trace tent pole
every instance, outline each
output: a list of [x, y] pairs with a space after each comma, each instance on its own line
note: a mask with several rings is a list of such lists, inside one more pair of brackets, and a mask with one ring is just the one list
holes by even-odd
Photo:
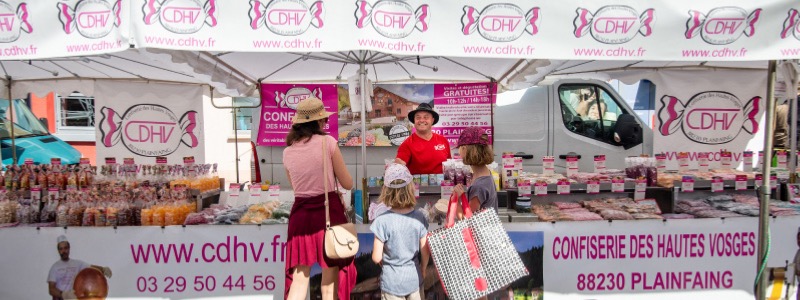
[[766, 109], [764, 152], [764, 160], [762, 168], [762, 180], [760, 190], [760, 198], [759, 231], [757, 265], [756, 274], [760, 272], [761, 277], [757, 277], [756, 288], [756, 299], [763, 300], [766, 294], [766, 288], [762, 266], [766, 261], [769, 233], [768, 212], [769, 214], [769, 203], [771, 191], [770, 182], [770, 178], [773, 144], [773, 140], [772, 136], [773, 128], [775, 104], [774, 95], [774, 86], [776, 74], [776, 60], [770, 60], [768, 67], [768, 76], [766, 102], [767, 102]]
[[12, 96], [12, 81], [10, 76], [7, 76], [7, 86], [9, 106], [9, 111], [10, 115], [9, 116], [11, 140], [11, 146], [13, 162], [12, 164], [15, 165], [17, 164], [17, 154], [15, 144], [15, 140], [14, 117], [14, 108]]
[[[789, 161], [790, 183], [796, 183], [797, 149], [797, 113], [798, 105], [797, 101], [796, 91], [791, 91], [787, 90], [789, 102], [789, 130], [788, 134], [790, 138], [789, 143], [789, 151], [790, 157]], [[787, 85], [787, 88], [791, 86], [792, 85]]]
[[366, 105], [369, 100], [366, 81], [367, 79], [366, 75], [365, 62], [360, 60], [359, 65], [359, 82], [361, 102], [361, 111], [360, 115], [361, 121], [361, 140], [362, 176], [361, 180], [362, 198], [362, 212], [363, 214], [362, 219], [364, 224], [368, 223], [368, 218], [367, 214], [369, 201], [368, 200], [368, 191], [366, 183], [367, 177], [366, 141]]

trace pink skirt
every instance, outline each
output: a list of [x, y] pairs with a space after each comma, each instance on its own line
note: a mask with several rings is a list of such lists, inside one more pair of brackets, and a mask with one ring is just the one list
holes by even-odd
[[[323, 194], [318, 196], [308, 197], [296, 197], [289, 217], [285, 272], [286, 276], [285, 298], [288, 294], [292, 279], [292, 269], [299, 265], [313, 266], [316, 262], [323, 268], [340, 267], [339, 276], [338, 293], [339, 299], [349, 299], [350, 291], [354, 288], [356, 279], [356, 271], [353, 258], [345, 259], [330, 259], [324, 253], [325, 206], [324, 204], [325, 198]], [[348, 222], [341, 201], [336, 192], [328, 192], [331, 226]]]

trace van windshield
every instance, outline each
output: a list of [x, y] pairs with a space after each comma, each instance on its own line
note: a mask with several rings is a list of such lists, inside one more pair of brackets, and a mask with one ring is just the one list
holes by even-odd
[[[13, 116], [14, 136], [17, 138], [32, 136], [49, 135], [48, 131], [30, 110], [23, 99], [14, 99], [14, 111]], [[0, 139], [7, 139], [11, 137], [11, 126], [12, 122], [8, 121], [11, 119], [12, 115], [9, 109], [10, 102], [6, 99], [0, 99]]]

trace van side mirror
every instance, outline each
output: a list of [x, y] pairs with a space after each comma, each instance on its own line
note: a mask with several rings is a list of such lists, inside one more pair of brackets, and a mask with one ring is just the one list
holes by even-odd
[[636, 121], [635, 117], [629, 114], [621, 114], [616, 123], [615, 133], [619, 136], [620, 140], [620, 144], [627, 150], [643, 143], [643, 130], [640, 124]]
[[48, 119], [43, 117], [41, 118], [39, 118], [40, 123], [46, 128], [48, 128]]

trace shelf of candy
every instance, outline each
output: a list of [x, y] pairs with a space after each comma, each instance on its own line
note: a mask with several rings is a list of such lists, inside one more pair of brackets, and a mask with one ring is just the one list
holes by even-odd
[[[676, 211], [699, 218], [735, 217], [748, 216], [754, 217], [759, 215], [759, 201], [757, 196], [745, 194], [723, 194], [695, 200], [685, 199], [679, 200], [676, 204]], [[770, 200], [769, 205], [770, 215], [775, 216], [785, 216], [800, 215], [800, 205], [791, 202], [775, 200]]]
[[523, 172], [519, 175], [518, 183], [521, 180], [527, 180], [532, 183], [541, 182], [545, 182], [548, 184], [557, 184], [561, 180], [565, 179], [572, 183], [577, 183], [574, 179], [569, 179], [562, 174], [557, 173], [551, 174], [542, 174]]
[[625, 163], [626, 167], [625, 171], [627, 178], [645, 178], [647, 181], [647, 186], [657, 186], [658, 174], [656, 164], [656, 159], [653, 157], [625, 157]]
[[662, 219], [661, 212], [655, 200], [651, 199], [635, 200], [628, 198], [612, 198], [608, 199], [602, 199], [584, 200], [579, 203], [569, 202], [555, 202], [551, 204], [536, 204], [531, 207], [531, 211], [538, 217], [539, 221], [578, 221], [601, 220], [624, 220], [647, 219]]
[[755, 178], [756, 173], [752, 172], [746, 172], [733, 169], [714, 169], [707, 172], [700, 172], [697, 170], [692, 170], [684, 172], [677, 172], [673, 171], [663, 172], [659, 172], [657, 180], [657, 186], [670, 188], [674, 187], [675, 181], [680, 182], [684, 175], [694, 177], [698, 180], [710, 180], [715, 177], [719, 177], [726, 181], [735, 181], [737, 175], [742, 175], [747, 176], [748, 180], [751, 180]]
[[614, 177], [621, 177], [625, 179], [626, 175], [625, 171], [616, 169], [605, 169], [607, 170], [602, 170], [596, 173], [584, 172], [579, 172], [569, 175], [567, 178], [577, 183], [582, 183], [584, 184], [590, 181], [597, 181], [601, 183], [610, 183]]
[[218, 204], [213, 204], [199, 212], [190, 214], [185, 218], [184, 225], [201, 225], [205, 224], [220, 225], [247, 224], [255, 224], [266, 225], [288, 223], [288, 218], [293, 202], [270, 201], [249, 205], [243, 205], [234, 207]]

